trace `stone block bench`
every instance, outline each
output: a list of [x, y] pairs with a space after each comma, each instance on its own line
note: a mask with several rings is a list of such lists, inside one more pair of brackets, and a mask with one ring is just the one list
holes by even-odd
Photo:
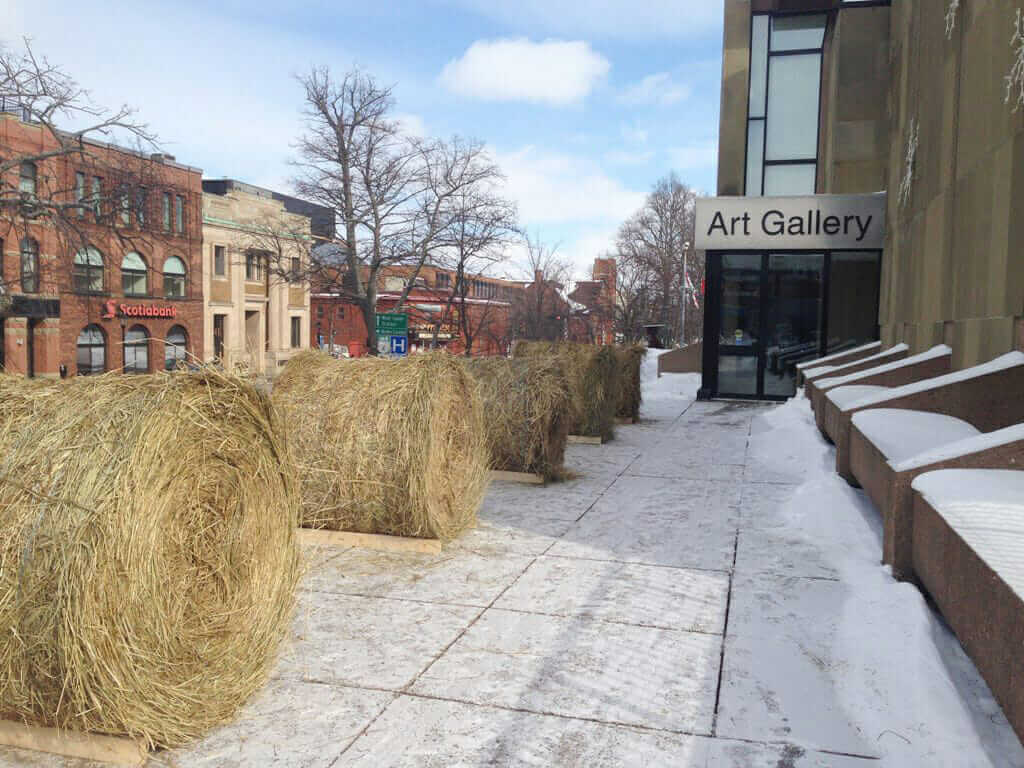
[[893, 388], [888, 388], [841, 406], [835, 423], [828, 425], [836, 448], [836, 472], [854, 486], [858, 484], [851, 468], [853, 436], [856, 431], [858, 444], [864, 446], [865, 437], [853, 424], [853, 418], [863, 411], [880, 408], [927, 412], [935, 417], [909, 417], [897, 437], [906, 442], [903, 458], [982, 432], [992, 432], [1024, 422], [1024, 352], [1011, 352], [987, 363], [940, 376]]
[[802, 386], [805, 380], [804, 372], [817, 367], [842, 365], [851, 362], [876, 354], [881, 348], [881, 343], [877, 341], [849, 349], [840, 349], [824, 357], [801, 362], [796, 365], [796, 374], [797, 386]]
[[949, 373], [952, 361], [952, 351], [948, 346], [939, 345], [925, 352], [890, 363], [846, 375], [815, 380], [815, 386], [821, 397], [814, 412], [817, 425], [824, 436], [833, 442], [841, 407], [889, 389]]
[[1024, 470], [943, 470], [922, 474], [913, 481], [913, 557], [920, 585], [927, 591], [988, 684], [1017, 735], [1024, 741], [1024, 550]]
[[830, 365], [819, 367], [805, 371], [805, 393], [815, 413], [819, 410], [823, 394], [820, 385], [821, 381], [842, 377], [907, 358], [909, 347], [905, 344], [899, 344], [878, 353], [856, 361], [837, 366]]

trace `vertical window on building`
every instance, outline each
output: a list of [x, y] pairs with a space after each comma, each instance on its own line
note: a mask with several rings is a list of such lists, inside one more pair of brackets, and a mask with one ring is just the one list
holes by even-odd
[[85, 213], [86, 187], [86, 175], [82, 172], [75, 172], [74, 197], [74, 201], [81, 206], [76, 209], [76, 215], [81, 218]]
[[19, 189], [21, 193], [30, 196], [35, 196], [37, 189], [37, 167], [35, 163], [29, 161], [21, 162], [19, 182]]
[[222, 277], [226, 276], [226, 263], [225, 246], [215, 245], [213, 248], [213, 267], [214, 275], [218, 277]]
[[164, 232], [169, 232], [171, 229], [171, 194], [165, 192], [162, 196], [162, 224]]
[[102, 178], [98, 176], [93, 176], [91, 184], [91, 195], [93, 214], [97, 221], [101, 218], [102, 210], [101, 206], [102, 196]]
[[184, 366], [186, 361], [187, 349], [187, 335], [185, 329], [179, 325], [175, 325], [168, 332], [165, 341], [165, 370], [170, 371], [176, 370]]
[[759, 14], [752, 17], [746, 177], [746, 194], [751, 196], [813, 194], [816, 182], [822, 51], [827, 16], [823, 14], [810, 14], [774, 16]]
[[147, 296], [147, 267], [140, 254], [133, 252], [128, 252], [123, 259], [122, 268], [122, 286], [125, 296]]
[[175, 195], [175, 202], [174, 216], [175, 226], [175, 232], [180, 234], [184, 233], [184, 197], [180, 195]]
[[300, 281], [301, 267], [301, 261], [299, 257], [291, 257], [290, 264], [290, 276], [291, 282], [296, 283]]
[[78, 375], [91, 375], [104, 373], [106, 366], [106, 340], [102, 330], [98, 325], [92, 324], [83, 329], [77, 338], [76, 355], [76, 366]]
[[250, 251], [246, 253], [245, 276], [245, 280], [253, 282], [262, 282], [262, 255], [254, 251]]
[[37, 293], [39, 289], [39, 263], [38, 244], [34, 239], [24, 238], [20, 244], [21, 290], [26, 293]]
[[103, 258], [99, 251], [92, 246], [78, 251], [74, 257], [72, 279], [74, 291], [81, 293], [101, 293], [104, 289], [104, 271]]
[[297, 348], [301, 346], [301, 317], [290, 317], [291, 329], [291, 348]]
[[146, 226], [147, 214], [146, 210], [148, 202], [148, 190], [144, 188], [139, 188], [135, 194], [135, 213], [138, 227], [143, 228]]
[[222, 314], [215, 314], [213, 320], [213, 347], [214, 357], [218, 360], [223, 361], [225, 349], [225, 335], [226, 315]]
[[149, 359], [148, 355], [149, 339], [148, 331], [143, 325], [131, 326], [125, 333], [124, 342], [124, 373], [129, 374], [145, 374], [149, 372]]
[[122, 192], [119, 197], [120, 201], [120, 220], [122, 225], [126, 227], [130, 225], [131, 205], [130, 195], [126, 192]]
[[833, 251], [830, 257], [830, 270], [828, 308], [828, 352], [855, 347], [878, 339], [878, 307], [880, 276], [880, 254], [876, 252], [843, 252]]
[[163, 270], [164, 280], [164, 294], [166, 298], [185, 298], [185, 282], [186, 272], [184, 262], [179, 258], [175, 256], [171, 256], [166, 259]]

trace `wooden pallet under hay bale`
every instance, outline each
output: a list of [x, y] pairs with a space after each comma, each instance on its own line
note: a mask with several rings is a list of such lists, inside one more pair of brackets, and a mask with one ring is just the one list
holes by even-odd
[[149, 752], [144, 742], [124, 737], [115, 737], [27, 725], [9, 721], [0, 721], [0, 745], [20, 749], [41, 752], [121, 766], [131, 766], [140, 768], [148, 762]]
[[560, 478], [564, 473], [564, 457], [570, 417], [570, 394], [562, 363], [552, 355], [533, 359], [509, 360], [501, 357], [465, 360], [467, 368], [479, 387], [485, 415], [485, 425], [494, 478], [536, 484]]
[[370, 358], [339, 361], [319, 352], [304, 352], [292, 359], [274, 385], [272, 397], [280, 411], [301, 486], [302, 524], [304, 528], [448, 541], [474, 525], [489, 480], [487, 447], [479, 391], [459, 360], [445, 353], [421, 354], [397, 360]]
[[587, 445], [601, 445], [604, 443], [604, 439], [599, 436], [575, 435], [568, 435], [568, 444]]
[[300, 497], [270, 399], [241, 380], [208, 371], [141, 377], [116, 375], [43, 383], [0, 375], [0, 637], [0, 720], [63, 732], [27, 730], [6, 724], [2, 730], [18, 746], [57, 750], [82, 747], [130, 748], [92, 735], [122, 734], [150, 749], [180, 746], [233, 719], [242, 705], [265, 683], [291, 620], [301, 562], [295, 535]]
[[492, 470], [491, 475], [492, 479], [494, 480], [531, 485], [545, 485], [547, 481], [542, 475], [535, 473], [504, 471], [505, 470]]
[[319, 529], [304, 528], [299, 530], [299, 541], [306, 546], [340, 548], [360, 548], [380, 551], [437, 554], [442, 551], [442, 542], [438, 539], [417, 538]]
[[620, 368], [616, 353], [612, 347], [559, 342], [518, 342], [513, 350], [514, 358], [533, 359], [553, 356], [560, 360], [564, 368], [570, 392], [570, 435], [595, 438], [607, 441], [614, 438], [614, 424], [620, 392]]

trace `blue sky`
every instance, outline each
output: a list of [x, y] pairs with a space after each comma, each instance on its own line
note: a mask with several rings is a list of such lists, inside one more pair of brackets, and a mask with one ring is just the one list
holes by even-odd
[[714, 190], [721, 62], [722, 0], [595, 0], [495, 2], [491, 0], [449, 0], [353, 2], [346, 0], [241, 1], [83, 0], [76, 2], [1, 0], [5, 45], [29, 35], [38, 49], [73, 73], [103, 105], [134, 105], [179, 160], [202, 168], [206, 177], [228, 176], [288, 192], [290, 145], [301, 130], [301, 94], [291, 75], [324, 63], [341, 72], [356, 63], [396, 89], [397, 111], [410, 131], [439, 136], [461, 135], [485, 140], [508, 178], [508, 192], [518, 203], [523, 225], [559, 247], [583, 275], [592, 259], [608, 246], [619, 223], [637, 209], [654, 180], [672, 170], [697, 189]]

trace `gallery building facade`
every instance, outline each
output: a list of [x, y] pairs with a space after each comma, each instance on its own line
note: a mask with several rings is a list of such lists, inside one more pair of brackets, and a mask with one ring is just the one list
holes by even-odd
[[1015, 6], [1011, 0], [965, 0], [939, 6], [926, 0], [909, 0], [891, 5], [883, 0], [726, 0], [717, 197], [698, 202], [697, 248], [708, 252], [702, 397], [785, 398], [795, 393], [795, 363], [880, 338], [885, 346], [904, 341], [916, 352], [942, 342], [953, 347], [955, 367], [967, 367], [1024, 344], [1024, 106], [1016, 109], [1007, 77], [1013, 68]]

